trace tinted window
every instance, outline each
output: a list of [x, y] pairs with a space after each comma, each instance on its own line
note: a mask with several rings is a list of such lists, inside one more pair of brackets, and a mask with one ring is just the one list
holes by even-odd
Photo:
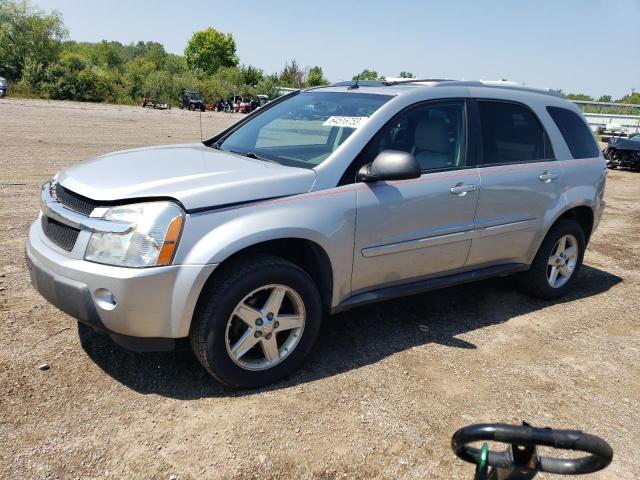
[[589, 158], [599, 157], [599, 151], [592, 133], [589, 128], [578, 114], [568, 109], [557, 107], [547, 107], [547, 110], [562, 134], [574, 159]]
[[376, 135], [367, 148], [369, 161], [373, 160], [377, 154], [383, 150], [400, 150], [412, 153], [420, 164], [423, 171], [460, 167], [466, 165], [465, 156], [466, 136], [465, 103], [457, 102], [451, 102], [433, 103], [408, 110], [402, 113], [386, 124]]
[[553, 158], [552, 148], [545, 132], [536, 116], [528, 109], [521, 105], [504, 102], [479, 101], [478, 105], [482, 131], [483, 164], [492, 164], [515, 163], [549, 159]]

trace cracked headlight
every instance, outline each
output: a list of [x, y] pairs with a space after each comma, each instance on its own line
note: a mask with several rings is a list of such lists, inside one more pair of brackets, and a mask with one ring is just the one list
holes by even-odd
[[177, 204], [167, 201], [116, 206], [108, 209], [102, 217], [107, 220], [115, 220], [127, 222], [133, 224], [133, 229], [125, 234], [107, 233], [93, 233], [88, 244], [85, 254], [85, 260], [109, 265], [140, 268], [147, 267], [168, 265], [172, 262], [182, 228], [184, 212]]

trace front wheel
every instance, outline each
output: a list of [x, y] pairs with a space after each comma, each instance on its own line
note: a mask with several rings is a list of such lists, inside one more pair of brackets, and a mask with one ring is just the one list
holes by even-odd
[[518, 285], [521, 290], [534, 296], [546, 299], [552, 299], [560, 297], [569, 291], [574, 283], [581, 267], [586, 245], [584, 231], [579, 224], [571, 220], [561, 220], [554, 225], [545, 238], [531, 266], [530, 270], [518, 276]]
[[272, 255], [249, 255], [222, 268], [205, 290], [194, 315], [190, 335], [191, 345], [198, 359], [211, 375], [226, 385], [237, 388], [252, 388], [273, 382], [290, 373], [298, 367], [310, 350], [318, 333], [321, 319], [321, 302], [317, 287], [307, 273], [292, 263]]

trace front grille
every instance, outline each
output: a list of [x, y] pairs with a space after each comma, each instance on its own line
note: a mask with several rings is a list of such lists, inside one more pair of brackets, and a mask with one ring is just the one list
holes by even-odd
[[80, 231], [77, 229], [70, 227], [48, 217], [42, 215], [42, 227], [45, 234], [50, 241], [61, 248], [67, 251], [72, 251]]
[[58, 184], [56, 184], [55, 188], [57, 200], [67, 208], [88, 216], [98, 206], [97, 202], [77, 194], [65, 188]]

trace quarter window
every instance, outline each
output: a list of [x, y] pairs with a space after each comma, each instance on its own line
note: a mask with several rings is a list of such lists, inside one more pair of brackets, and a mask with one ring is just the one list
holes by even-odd
[[563, 136], [566, 143], [574, 159], [591, 158], [599, 157], [599, 151], [592, 133], [585, 123], [578, 114], [570, 110], [564, 108], [548, 106], [547, 110]]
[[478, 104], [482, 133], [483, 164], [494, 164], [517, 163], [553, 159], [553, 152], [547, 135], [536, 116], [527, 108], [521, 105], [505, 102], [488, 101], [480, 100]]

